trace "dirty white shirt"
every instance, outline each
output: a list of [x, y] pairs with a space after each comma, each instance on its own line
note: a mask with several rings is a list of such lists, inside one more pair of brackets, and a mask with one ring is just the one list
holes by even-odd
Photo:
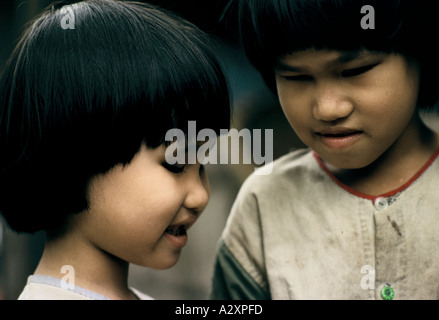
[[374, 197], [359, 193], [344, 185], [333, 176], [316, 154], [307, 149], [290, 153], [276, 161], [271, 175], [251, 175], [240, 190], [219, 243], [211, 298], [216, 299], [382, 299], [381, 289], [388, 284], [394, 291], [394, 299], [439, 299], [439, 165], [436, 153], [410, 181], [397, 190], [378, 197]]

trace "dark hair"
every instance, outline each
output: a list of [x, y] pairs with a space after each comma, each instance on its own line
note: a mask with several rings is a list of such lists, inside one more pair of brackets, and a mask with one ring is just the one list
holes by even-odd
[[11, 228], [17, 231], [32, 232], [56, 228], [62, 225], [68, 215], [81, 212], [88, 208], [87, 191], [88, 181], [95, 175], [106, 172], [117, 164], [128, 164], [144, 142], [150, 149], [166, 144], [165, 135], [170, 128], [178, 128], [187, 133], [188, 121], [196, 121], [198, 130], [209, 127], [219, 134], [221, 128], [230, 128], [230, 108], [227, 82], [218, 62], [210, 48], [214, 42], [193, 25], [152, 5], [128, 2], [94, 0], [75, 3], [70, 6], [74, 16], [74, 29], [64, 29], [60, 22], [67, 14], [61, 9], [62, 3], [49, 7], [26, 30], [7, 63], [0, 81], [0, 210]]
[[[283, 55], [310, 48], [346, 51], [365, 49], [373, 51], [401, 54], [408, 58], [413, 58], [421, 63], [421, 71], [420, 106], [432, 106], [437, 102], [439, 91], [438, 63], [439, 49], [439, 32], [434, 1], [401, 0], [239, 0], [231, 0], [228, 12], [238, 15], [238, 26], [244, 49], [250, 61], [260, 72], [269, 87], [275, 91], [274, 66]], [[375, 18], [375, 29], [363, 29], [360, 23], [365, 14], [360, 11], [366, 5], [373, 6]]]

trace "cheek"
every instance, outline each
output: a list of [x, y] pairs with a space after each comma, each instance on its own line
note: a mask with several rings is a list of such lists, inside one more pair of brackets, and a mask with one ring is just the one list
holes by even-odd
[[311, 111], [309, 107], [305, 98], [306, 96], [303, 91], [300, 93], [296, 90], [285, 85], [281, 83], [278, 83], [278, 95], [280, 104], [286, 118], [291, 126], [296, 132], [300, 136], [304, 135], [308, 123], [311, 116]]
[[144, 239], [145, 241], [152, 240], [163, 232], [167, 227], [175, 216], [182, 205], [182, 201], [178, 194], [171, 189], [166, 190], [162, 189], [159, 190], [155, 189], [146, 194], [138, 193], [136, 197], [130, 197], [130, 200], [122, 204], [120, 202], [112, 207], [108, 207], [107, 214], [109, 216], [108, 220], [114, 227], [119, 229], [128, 237], [132, 236], [134, 238]]
[[284, 113], [288, 119], [292, 118], [291, 115], [294, 111], [294, 105], [295, 101], [297, 104], [297, 99], [293, 99], [295, 98], [293, 93], [292, 92], [293, 90], [284, 84], [283, 81], [277, 81], [277, 91], [280, 104]]
[[137, 208], [131, 207], [120, 211], [116, 210], [103, 212], [94, 212], [87, 227], [88, 231], [89, 239], [95, 246], [108, 253], [128, 262], [159, 269], [168, 267], [178, 257], [177, 252], [170, 252], [169, 248], [163, 246], [163, 235], [178, 210], [177, 206], [169, 201], [156, 206], [142, 206], [140, 203]]
[[381, 119], [388, 121], [390, 126], [404, 125], [413, 115], [417, 107], [417, 102], [419, 90], [419, 74], [415, 68], [405, 67], [405, 64], [399, 63], [394, 63], [394, 68], [386, 74], [381, 75], [379, 82], [375, 84], [375, 94], [363, 94], [364, 99], [373, 99], [369, 104], [370, 108], [374, 111], [377, 121]]
[[[380, 131], [390, 136], [397, 136], [404, 130], [412, 118], [416, 110], [417, 94], [417, 90], [413, 90], [413, 87], [400, 86], [402, 87], [387, 88], [389, 90], [377, 90], [375, 94], [363, 98], [367, 102], [362, 105], [367, 105], [367, 115], [369, 129], [372, 133]], [[359, 112], [363, 112], [360, 108]]]
[[146, 187], [139, 189], [133, 189], [102, 195], [91, 206], [91, 211], [84, 213], [88, 215], [83, 225], [86, 229], [89, 239], [98, 247], [120, 258], [131, 262], [144, 264], [155, 255], [154, 251], [164, 232], [174, 218], [182, 204], [181, 196], [172, 188], [172, 184], [168, 184], [163, 188], [152, 188]]

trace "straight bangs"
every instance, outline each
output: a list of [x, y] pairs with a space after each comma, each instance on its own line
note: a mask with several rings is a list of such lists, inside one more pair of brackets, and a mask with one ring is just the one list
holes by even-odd
[[[271, 1], [248, 1], [244, 10], [249, 10], [251, 22], [250, 29], [245, 28], [241, 30], [247, 37], [250, 30], [259, 30], [253, 44], [270, 53], [275, 57], [309, 48], [324, 49], [330, 49], [342, 51], [355, 50], [362, 48], [367, 48], [371, 50], [390, 50], [399, 39], [399, 31], [402, 25], [404, 6], [400, 0], [387, 0], [383, 1], [373, 0], [358, 0], [354, 1], [344, 0], [308, 0], [296, 1], [275, 0]], [[361, 20], [365, 16], [361, 11], [364, 6], [368, 8], [374, 8], [374, 29], [362, 29]]]
[[[133, 90], [126, 100], [128, 103], [122, 104], [122, 109], [126, 109], [128, 118], [131, 125], [136, 122], [148, 147], [156, 147], [161, 144], [167, 144], [165, 137], [167, 131], [171, 129], [180, 129], [187, 134], [189, 121], [196, 121], [197, 130], [208, 128], [219, 134], [220, 129], [228, 129], [230, 125], [230, 105], [227, 80], [222, 72], [221, 67], [212, 50], [215, 45], [213, 41], [187, 22], [175, 19], [175, 23], [163, 23], [160, 19], [149, 25], [136, 23], [139, 28], [133, 38], [138, 40], [128, 53], [126, 60], [129, 65], [125, 68], [132, 68], [130, 75], [137, 80], [130, 79]], [[162, 36], [166, 39], [156, 39]], [[149, 16], [148, 21], [154, 20]], [[137, 47], [137, 52], [132, 56]], [[156, 33], [151, 31], [157, 29]]]
[[[143, 144], [153, 148], [165, 143], [165, 136], [168, 129], [178, 128], [187, 133], [188, 121], [196, 121], [197, 129], [210, 128], [218, 133], [221, 128], [229, 128], [230, 110], [227, 82], [211, 49], [212, 41], [193, 25], [171, 14], [148, 4], [111, 1], [87, 1], [70, 5], [70, 23], [74, 23], [74, 29], [63, 28], [61, 22], [69, 12], [61, 8], [62, 3], [48, 8], [29, 28], [21, 39], [7, 64], [0, 81], [0, 169], [0, 208], [10, 224], [15, 230], [31, 232], [57, 226], [65, 219], [66, 214], [77, 213], [87, 209], [87, 185], [91, 176], [106, 172], [118, 163], [128, 164]], [[24, 225], [22, 213], [27, 213], [28, 222]], [[39, 216], [43, 211], [47, 217]]]
[[230, 5], [229, 12], [238, 14], [238, 21], [241, 41], [249, 59], [262, 74], [268, 85], [273, 89], [274, 83], [273, 69], [280, 58], [285, 55], [310, 48], [343, 51], [355, 51], [364, 49], [372, 51], [391, 53], [399, 53], [422, 60], [432, 61], [432, 44], [436, 43], [435, 54], [437, 54], [437, 40], [427, 43], [421, 34], [438, 29], [434, 24], [434, 10], [421, 1], [403, 0], [265, 0], [258, 1], [246, 0], [236, 0]]

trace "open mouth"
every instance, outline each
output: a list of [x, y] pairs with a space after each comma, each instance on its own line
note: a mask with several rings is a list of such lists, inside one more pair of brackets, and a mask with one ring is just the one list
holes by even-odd
[[182, 225], [178, 226], [170, 226], [164, 231], [167, 233], [174, 236], [179, 236], [186, 235], [187, 233], [186, 226]]
[[180, 225], [172, 225], [167, 228], [164, 233], [166, 239], [176, 247], [179, 248], [183, 248], [186, 244], [188, 240], [187, 230], [188, 226], [179, 224]]

